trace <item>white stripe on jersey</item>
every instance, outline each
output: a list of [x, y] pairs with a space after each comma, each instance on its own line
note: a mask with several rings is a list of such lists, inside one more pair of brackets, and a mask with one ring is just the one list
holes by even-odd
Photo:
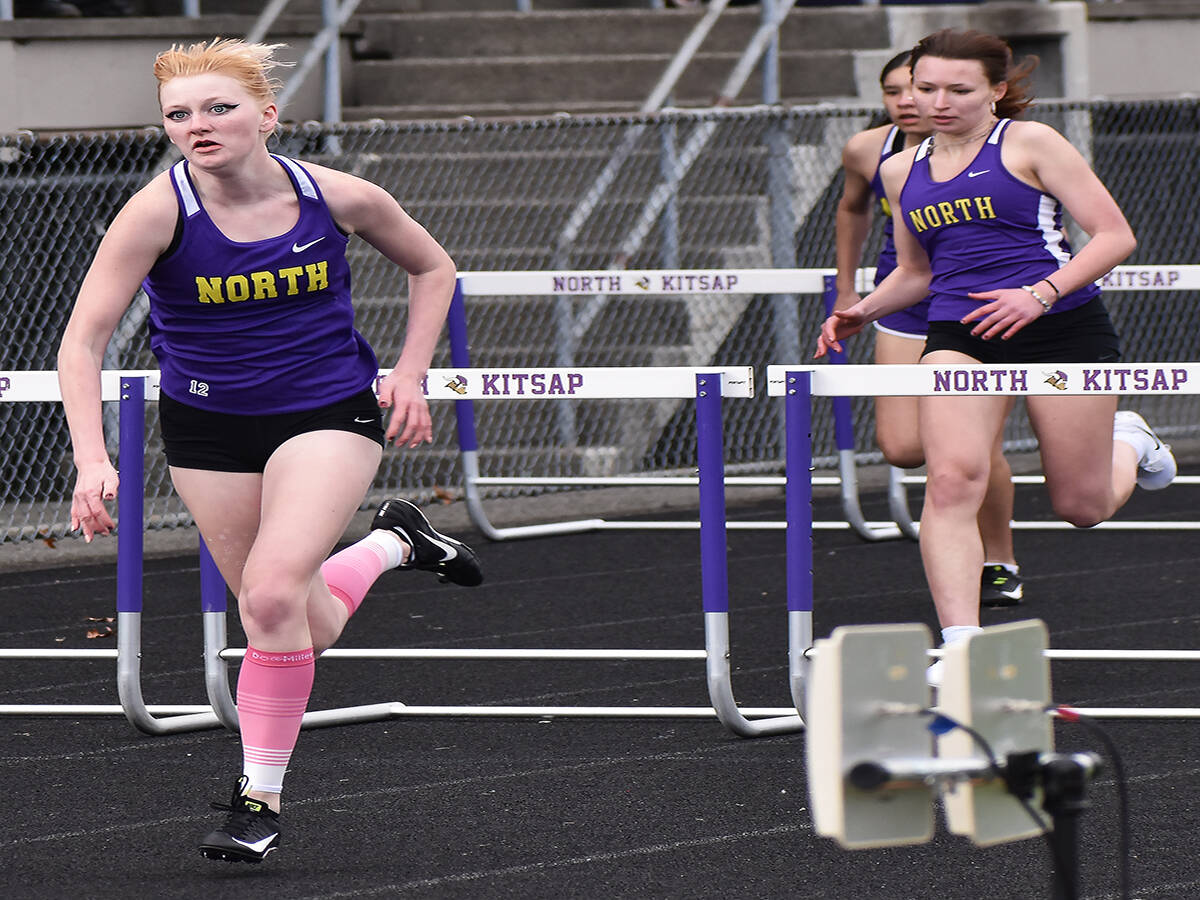
[[894, 148], [898, 134], [900, 130], [898, 126], [893, 125], [886, 136], [881, 148], [880, 157], [880, 162], [897, 151]]
[[172, 167], [172, 176], [183, 201], [185, 214], [189, 218], [199, 212], [201, 207], [187, 176], [185, 168], [185, 162], [181, 160]]
[[319, 198], [316, 189], [316, 188], [309, 176], [303, 169], [292, 160], [282, 156], [271, 154], [275, 159], [285, 166], [291, 171], [300, 187], [301, 193], [305, 196], [315, 199]]
[[1058, 209], [1058, 201], [1052, 196], [1042, 192], [1039, 202], [1037, 217], [1037, 221], [1043, 237], [1043, 244], [1046, 250], [1057, 260], [1060, 267], [1069, 262], [1071, 257], [1062, 247], [1063, 232], [1055, 226], [1056, 213]]

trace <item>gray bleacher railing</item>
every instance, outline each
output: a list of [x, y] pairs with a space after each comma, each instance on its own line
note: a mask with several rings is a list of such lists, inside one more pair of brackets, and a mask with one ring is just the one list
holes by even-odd
[[[627, 264], [631, 268], [743, 269], [776, 267], [783, 246], [801, 269], [832, 266], [841, 146], [876, 116], [876, 109], [802, 107], [663, 112], [644, 116], [570, 116], [520, 120], [302, 125], [285, 129], [273, 150], [357, 173], [383, 185], [446, 246], [462, 271], [587, 270], [601, 276], [637, 222], [646, 198], [662, 182], [662, 147], [684, 145], [696, 128], [714, 129], [702, 156], [674, 186], [676, 222], [659, 221]], [[169, 146], [158, 129], [78, 135], [0, 135], [0, 287], [7, 338], [0, 349], [0, 370], [54, 369], [58, 339], [102, 231], [125, 200], [155, 174]], [[1034, 112], [1067, 134], [1085, 152], [1128, 216], [1140, 240], [1132, 263], [1199, 263], [1191, 213], [1200, 203], [1200, 105], [1194, 98], [1168, 101], [1043, 103]], [[669, 290], [613, 299], [582, 329], [578, 365], [706, 365], [736, 358], [757, 366], [798, 356], [784, 342], [809, 347], [823, 316], [819, 295], [803, 295], [784, 309], [772, 295], [716, 296], [701, 282], [671, 283]], [[492, 407], [480, 415], [480, 475], [606, 475], [687, 471], [695, 466], [693, 428], [685, 411], [598, 403], [575, 410], [576, 430], [564, 442], [552, 404], [517, 403]], [[74, 476], [65, 421], [56, 405], [0, 403], [0, 425], [10, 445], [0, 464], [0, 533], [6, 541], [63, 535]], [[467, 302], [474, 366], [554, 365], [553, 296], [474, 297]], [[1130, 359], [1193, 360], [1200, 317], [1200, 290], [1125, 291], [1106, 297]], [[348, 251], [356, 286], [358, 326], [384, 361], [397, 357], [403, 336], [405, 289], [402, 274], [357, 239]], [[387, 453], [369, 504], [399, 489], [423, 501], [456, 488], [461, 479], [448, 410], [434, 409], [439, 444], [420, 453]], [[767, 403], [731, 408], [727, 460], [731, 473], [779, 472], [783, 457], [782, 417]], [[645, 134], [569, 253], [556, 257], [558, 236], [580, 197], [632, 128]], [[171, 488], [156, 436], [147, 452], [146, 522], [149, 528], [171, 527], [189, 521]], [[144, 305], [134, 304], [108, 348], [106, 368], [156, 369], [148, 344]], [[1194, 398], [1148, 402], [1147, 416], [1173, 439], [1197, 434], [1200, 417]], [[870, 400], [852, 401], [859, 462], [874, 462]], [[837, 462], [832, 422], [817, 418], [813, 439], [820, 465]], [[1015, 415], [1005, 438], [1012, 448], [1030, 447], [1033, 438], [1023, 417]], [[582, 327], [592, 297], [605, 291], [598, 281], [595, 293], [568, 297], [571, 319]], [[850, 341], [849, 362], [869, 361], [871, 341]], [[488, 495], [529, 493], [539, 488], [496, 488]], [[445, 365], [449, 350], [444, 345], [434, 365]], [[335, 137], [341, 152], [330, 154], [328, 138]]]
[[[200, 16], [200, 4], [199, 0], [181, 0], [180, 7], [180, 11], [183, 16], [195, 18]], [[13, 0], [0, 0], [0, 21], [11, 20], [14, 18], [14, 4]]]

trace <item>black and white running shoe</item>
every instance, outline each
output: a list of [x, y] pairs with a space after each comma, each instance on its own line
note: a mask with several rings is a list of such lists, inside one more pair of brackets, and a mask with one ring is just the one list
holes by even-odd
[[264, 803], [246, 796], [249, 785], [248, 779], [243, 775], [237, 779], [230, 804], [212, 803], [214, 809], [228, 811], [229, 815], [223, 825], [208, 834], [200, 845], [201, 854], [206, 858], [234, 862], [260, 863], [267, 855], [278, 847], [280, 837], [279, 814], [273, 811]]
[[1023, 582], [1019, 575], [1012, 572], [1000, 564], [984, 565], [981, 576], [981, 604], [990, 607], [1006, 607], [1020, 604], [1023, 598]]
[[447, 581], [464, 586], [475, 586], [482, 583], [483, 576], [475, 553], [463, 543], [434, 529], [422, 512], [414, 504], [404, 499], [394, 498], [386, 501], [381, 505], [372, 523], [372, 529], [388, 530], [399, 536], [411, 549], [410, 558], [398, 568], [405, 569], [419, 569], [435, 572], [443, 583]]
[[1146, 490], [1160, 490], [1168, 486], [1177, 475], [1177, 464], [1169, 445], [1162, 442], [1154, 431], [1138, 413], [1130, 410], [1119, 410], [1114, 417], [1114, 438], [1122, 432], [1140, 433], [1148, 436], [1153, 440], [1154, 446], [1142, 454], [1138, 464], [1138, 473], [1136, 484]]

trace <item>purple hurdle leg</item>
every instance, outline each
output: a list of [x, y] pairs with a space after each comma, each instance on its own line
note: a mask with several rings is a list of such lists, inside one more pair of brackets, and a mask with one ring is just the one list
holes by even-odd
[[700, 537], [702, 594], [705, 623], [706, 664], [709, 695], [719, 720], [734, 733], [744, 737], [793, 732], [804, 726], [799, 716], [782, 716], [759, 720], [748, 720], [738, 707], [732, 692], [728, 616], [728, 566], [726, 542], [727, 532], [724, 480], [721, 373], [697, 374], [696, 418], [699, 477]]
[[[832, 397], [831, 402], [834, 416], [835, 432], [835, 442], [838, 453], [843, 513], [847, 521], [859, 536], [866, 540], [875, 541], [895, 538], [901, 536], [901, 530], [895, 527], [875, 528], [869, 524], [862, 513], [857, 480], [853, 416], [850, 398], [844, 397]], [[835, 276], [825, 276], [823, 296], [827, 315], [831, 314], [836, 299]], [[843, 366], [847, 361], [844, 352], [830, 349], [829, 353], [830, 363]]]
[[140, 682], [141, 637], [141, 619], [143, 595], [144, 525], [144, 503], [145, 377], [124, 377], [120, 383], [119, 463], [123, 474], [118, 502], [118, 572], [117, 576], [118, 694], [126, 718], [137, 728], [153, 735], [212, 727], [220, 723], [212, 713], [187, 714], [158, 719], [149, 712], [143, 700]]
[[811, 373], [806, 371], [786, 372], [785, 418], [786, 426], [786, 582], [789, 642], [789, 676], [793, 701], [802, 714], [804, 710], [804, 690], [808, 666], [807, 652], [813, 642], [813, 524], [812, 501]]
[[227, 592], [225, 582], [202, 536], [199, 540], [199, 548], [202, 614], [204, 634], [205, 686], [209, 702], [221, 723], [231, 730], [239, 729], [237, 711], [229, 681], [228, 665], [220, 655], [228, 644], [227, 621]]
[[[476, 480], [479, 476], [478, 446], [473, 403], [472, 399], [454, 400], [457, 436], [464, 479], [464, 495], [469, 517], [474, 525], [490, 540], [503, 540], [507, 536], [491, 523], [483, 507]], [[464, 296], [461, 278], [457, 279], [447, 319], [448, 335], [452, 365], [456, 368], [470, 368], [470, 358]]]

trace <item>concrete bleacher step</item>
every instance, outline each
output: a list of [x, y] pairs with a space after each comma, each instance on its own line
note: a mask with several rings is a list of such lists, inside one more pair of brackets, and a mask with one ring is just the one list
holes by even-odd
[[[437, 13], [361, 18], [361, 34], [356, 40], [353, 85], [345, 102], [347, 119], [398, 118], [402, 115], [500, 115], [633, 109], [639, 108], [697, 21], [698, 11], [660, 10], [602, 10], [594, 11], [514, 13]], [[857, 94], [854, 49], [888, 47], [887, 16], [876, 7], [863, 10], [828, 7], [794, 11], [780, 30], [780, 94], [787, 102]], [[757, 9], [728, 10], [681, 77], [671, 102], [677, 106], [706, 106], [714, 101], [761, 20]], [[760, 79], [755, 71], [735, 102], [754, 103], [763, 97]]]
[[[594, 265], [607, 265], [620, 253], [631, 223], [637, 220], [644, 207], [644, 198], [601, 202], [570, 247], [560, 247], [563, 225], [575, 207], [575, 194], [564, 194], [560, 201], [504, 199], [477, 203], [432, 201], [398, 192], [405, 209], [443, 242], [457, 248], [460, 269], [481, 268], [476, 262], [467, 263], [462, 251], [472, 248], [522, 248], [551, 256], [560, 249], [576, 257], [587, 248], [600, 257]], [[762, 198], [752, 193], [735, 196], [689, 197], [676, 203], [675, 209], [684, 246], [718, 248], [759, 243], [763, 232]], [[364, 247], [351, 245], [352, 264], [363, 266], [362, 272], [386, 271], [386, 267]], [[639, 252], [655, 245], [657, 226]], [[482, 268], [498, 268], [493, 263]]]
[[[446, 177], [445, 135], [409, 134], [404, 139], [410, 150], [384, 153], [351, 151], [327, 160], [317, 154], [298, 154], [311, 161], [341, 168], [393, 190], [403, 203], [461, 203], [464, 179], [472, 185], [471, 197], [478, 203], [547, 202], [566, 205], [575, 204], [610, 161], [617, 145], [612, 124], [599, 123], [569, 128], [529, 129], [528, 139], [520, 143], [501, 135], [493, 148], [457, 153], [454, 158], [456, 177]], [[714, 140], [697, 156], [681, 188], [695, 197], [694, 181], [703, 178], [710, 196], [744, 197], [766, 191], [766, 170], [760, 158], [770, 152], [763, 142]], [[605, 196], [609, 202], [645, 201], [648, 187], [662, 179], [663, 152], [661, 130], [647, 129], [638, 148], [627, 156], [620, 169], [621, 177], [610, 186]], [[673, 142], [677, 148], [685, 144], [690, 131], [682, 129]], [[485, 146], [486, 137], [474, 142]]]
[[[701, 10], [605, 9], [550, 11], [537, 2], [532, 13], [500, 12], [456, 13], [446, 11], [410, 16], [368, 15], [361, 6], [358, 10], [366, 27], [356, 42], [356, 50], [368, 57], [403, 59], [569, 55], [581, 57], [674, 53], [701, 19]], [[779, 39], [782, 51], [848, 49], [869, 46], [889, 46], [885, 14], [881, 9], [856, 10], [830, 7], [793, 10], [780, 28]], [[699, 48], [704, 53], [741, 53], [762, 22], [758, 8], [727, 9]]]
[[[568, 54], [514, 57], [465, 57], [444, 59], [364, 60], [355, 63], [354, 101], [347, 104], [348, 115], [361, 118], [354, 108], [360, 104], [385, 113], [388, 105], [412, 107], [427, 105], [458, 108], [463, 115], [479, 116], [499, 110], [502, 104], [521, 103], [526, 110], [558, 111], [567, 103], [583, 110], [589, 104], [640, 104], [671, 61], [670, 53], [581, 57]], [[851, 96], [856, 92], [853, 53], [847, 50], [781, 51], [781, 95], [790, 100], [815, 100], [833, 95]], [[708, 53], [697, 55], [672, 98], [675, 106], [712, 106], [739, 57], [737, 53]], [[762, 98], [761, 80], [757, 74], [750, 76], [734, 102], [753, 105]], [[454, 77], [445, 77], [451, 68]]]
[[353, 122], [373, 121], [448, 120], [470, 118], [542, 117], [560, 114], [581, 115], [637, 113], [642, 103], [634, 100], [605, 102], [587, 100], [549, 103], [542, 101], [479, 102], [471, 104], [471, 113], [466, 113], [460, 104], [444, 103], [431, 103], [360, 105], [343, 107], [342, 116], [344, 121]]
[[[536, 0], [532, 12], [518, 12], [514, 0], [363, 0], [345, 29], [353, 57], [343, 82], [342, 113], [347, 120], [476, 117], [630, 111], [640, 107], [669, 62], [704, 13], [703, 7], [652, 9], [639, 0], [612, 0], [599, 6], [595, 0]], [[856, 95], [855, 53], [884, 53], [891, 45], [888, 11], [881, 6], [817, 6], [794, 7], [780, 28], [781, 99], [785, 104]], [[763, 17], [757, 4], [727, 8], [678, 84], [673, 105], [710, 105]], [[214, 24], [260, 14], [263, 4], [236, 0], [205, 0], [204, 16]], [[294, 0], [285, 12], [290, 28], [315, 28], [320, 10], [319, 0]], [[759, 103], [762, 94], [757, 71], [734, 102]]]
[[[361, 0], [357, 10], [358, 14], [402, 14], [448, 12], [512, 12], [517, 8], [516, 0]], [[537, 11], [551, 10], [642, 9], [647, 7], [647, 0], [533, 0]], [[226, 14], [257, 15], [264, 5], [262, 0], [203, 0], [201, 6], [204, 14]], [[319, 14], [322, 0], [290, 0], [287, 13], [308, 14]]]
[[[457, 204], [454, 208], [410, 198], [404, 205], [408, 212], [428, 227], [437, 226], [437, 233], [459, 245], [479, 246], [518, 241], [528, 245], [554, 247], [558, 242], [563, 222], [574, 207], [573, 203], [542, 201], [510, 202], [503, 204], [505, 215], [487, 214], [489, 210], [496, 212], [496, 204]], [[681, 231], [692, 236], [712, 231], [715, 222], [720, 222], [721, 240], [733, 243], [747, 243], [759, 237], [758, 198], [743, 196], [689, 198], [679, 201], [676, 206]], [[595, 215], [581, 231], [577, 243], [600, 245], [609, 244], [617, 251], [625, 236], [624, 229], [614, 229], [614, 222], [634, 222], [643, 207], [642, 201], [606, 201], [597, 205]]]
[[[363, 11], [357, 16], [353, 73], [346, 87], [343, 108], [347, 119], [530, 115], [626, 111], [639, 108], [703, 12], [699, 9], [593, 9], [545, 10], [539, 6], [530, 14], [511, 11], [438, 12], [383, 15]], [[886, 12], [878, 7], [817, 7], [793, 10], [780, 29], [780, 93], [784, 103], [856, 95], [855, 51], [890, 47]], [[727, 9], [680, 80], [671, 103], [682, 107], [712, 104], [741, 53], [762, 20], [758, 8]], [[759, 103], [763, 92], [756, 71], [734, 102]]]

